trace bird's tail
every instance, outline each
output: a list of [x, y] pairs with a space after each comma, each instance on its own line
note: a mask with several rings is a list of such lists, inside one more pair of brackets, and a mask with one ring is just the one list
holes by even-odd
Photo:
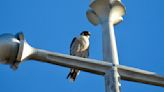
[[69, 77], [69, 80], [74, 82], [77, 76], [79, 75], [80, 71], [81, 70], [75, 69], [71, 69], [68, 75], [67, 76], [67, 80]]

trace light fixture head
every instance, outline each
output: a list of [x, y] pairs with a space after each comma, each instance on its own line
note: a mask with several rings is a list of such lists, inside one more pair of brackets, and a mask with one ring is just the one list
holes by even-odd
[[15, 64], [16, 61], [17, 63], [16, 59], [18, 52], [19, 46], [19, 42], [20, 44], [19, 38], [16, 37], [16, 35], [8, 34], [10, 33], [7, 33], [0, 35], [0, 63], [3, 64], [7, 64], [11, 65], [12, 68], [15, 68], [13, 67]]
[[117, 24], [121, 22], [123, 20], [122, 16], [124, 15], [126, 10], [125, 9], [124, 5], [119, 1], [114, 1], [111, 5], [111, 10], [110, 11], [109, 18], [110, 22], [114, 23], [112, 24]]
[[0, 64], [7, 64], [11, 65], [11, 68], [15, 70], [16, 68], [17, 70], [18, 66], [23, 60], [30, 59], [30, 57], [33, 53], [35, 51], [34, 48], [33, 48], [25, 41], [24, 36], [22, 32], [17, 33], [16, 35], [8, 34], [4, 34], [0, 35]]
[[95, 12], [93, 10], [89, 9], [86, 14], [88, 19], [92, 24], [96, 26], [97, 25], [99, 24], [99, 19]]

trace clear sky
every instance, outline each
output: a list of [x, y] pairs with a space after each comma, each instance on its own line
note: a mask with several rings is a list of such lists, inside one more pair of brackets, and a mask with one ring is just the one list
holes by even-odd
[[[0, 34], [5, 33], [10, 33], [15, 34], [20, 31], [24, 32], [27, 42], [34, 47], [51, 51], [60, 53], [69, 54], [69, 46], [71, 41], [74, 36], [78, 36], [81, 31], [85, 30], [89, 30], [91, 34], [90, 58], [95, 59], [102, 60], [102, 41], [101, 26], [94, 26], [87, 20], [86, 16], [86, 12], [89, 8], [90, 0], [0, 0]], [[120, 64], [138, 68], [148, 70], [159, 74], [164, 75], [164, 11], [163, 12], [164, 6], [164, 0], [122, 0], [122, 1], [126, 7], [126, 14], [124, 17], [124, 21], [115, 27], [119, 57]], [[6, 65], [0, 65], [0, 92], [104, 92], [104, 78], [90, 73], [81, 72], [77, 79], [75, 83], [70, 83], [66, 78], [67, 73], [70, 72], [68, 68], [58, 66], [45, 63], [38, 62], [33, 60], [22, 63], [17, 71], [12, 70]], [[160, 87], [147, 85], [133, 82], [121, 81], [122, 85], [122, 92], [164, 92], [164, 88]]]

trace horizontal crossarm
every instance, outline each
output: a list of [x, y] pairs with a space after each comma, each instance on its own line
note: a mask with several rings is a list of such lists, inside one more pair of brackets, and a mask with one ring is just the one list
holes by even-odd
[[[61, 54], [57, 53], [49, 52], [44, 50], [36, 49], [34, 54], [32, 55], [31, 59], [53, 64], [62, 66], [70, 68], [74, 67], [84, 71], [100, 75], [104, 75], [106, 72], [107, 71], [111, 69], [113, 65], [110, 63], [105, 62], [103, 61], [91, 59], [82, 58], [68, 55]], [[121, 75], [121, 79], [129, 81], [139, 82], [142, 83], [154, 85], [164, 87], [164, 77], [156, 74], [152, 72], [147, 71], [135, 68], [125, 66], [121, 65], [118, 65], [119, 74]]]
[[149, 84], [159, 86], [164, 87], [164, 76], [161, 76], [153, 72], [151, 72], [135, 68], [125, 66], [121, 65], [119, 65], [118, 68], [120, 75], [123, 80], [138, 82], [146, 84]]

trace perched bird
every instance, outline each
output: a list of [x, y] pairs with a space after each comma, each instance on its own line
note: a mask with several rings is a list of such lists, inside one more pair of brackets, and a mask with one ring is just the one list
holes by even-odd
[[[88, 58], [89, 54], [89, 44], [90, 46], [89, 40], [90, 36], [90, 32], [86, 31], [84, 31], [79, 35], [81, 36], [75, 37], [74, 37], [70, 46], [70, 55], [81, 57], [86, 58]], [[69, 74], [67, 76], [67, 80], [68, 78], [72, 81], [75, 81], [76, 78], [80, 72], [80, 70], [73, 68], [71, 68]]]

